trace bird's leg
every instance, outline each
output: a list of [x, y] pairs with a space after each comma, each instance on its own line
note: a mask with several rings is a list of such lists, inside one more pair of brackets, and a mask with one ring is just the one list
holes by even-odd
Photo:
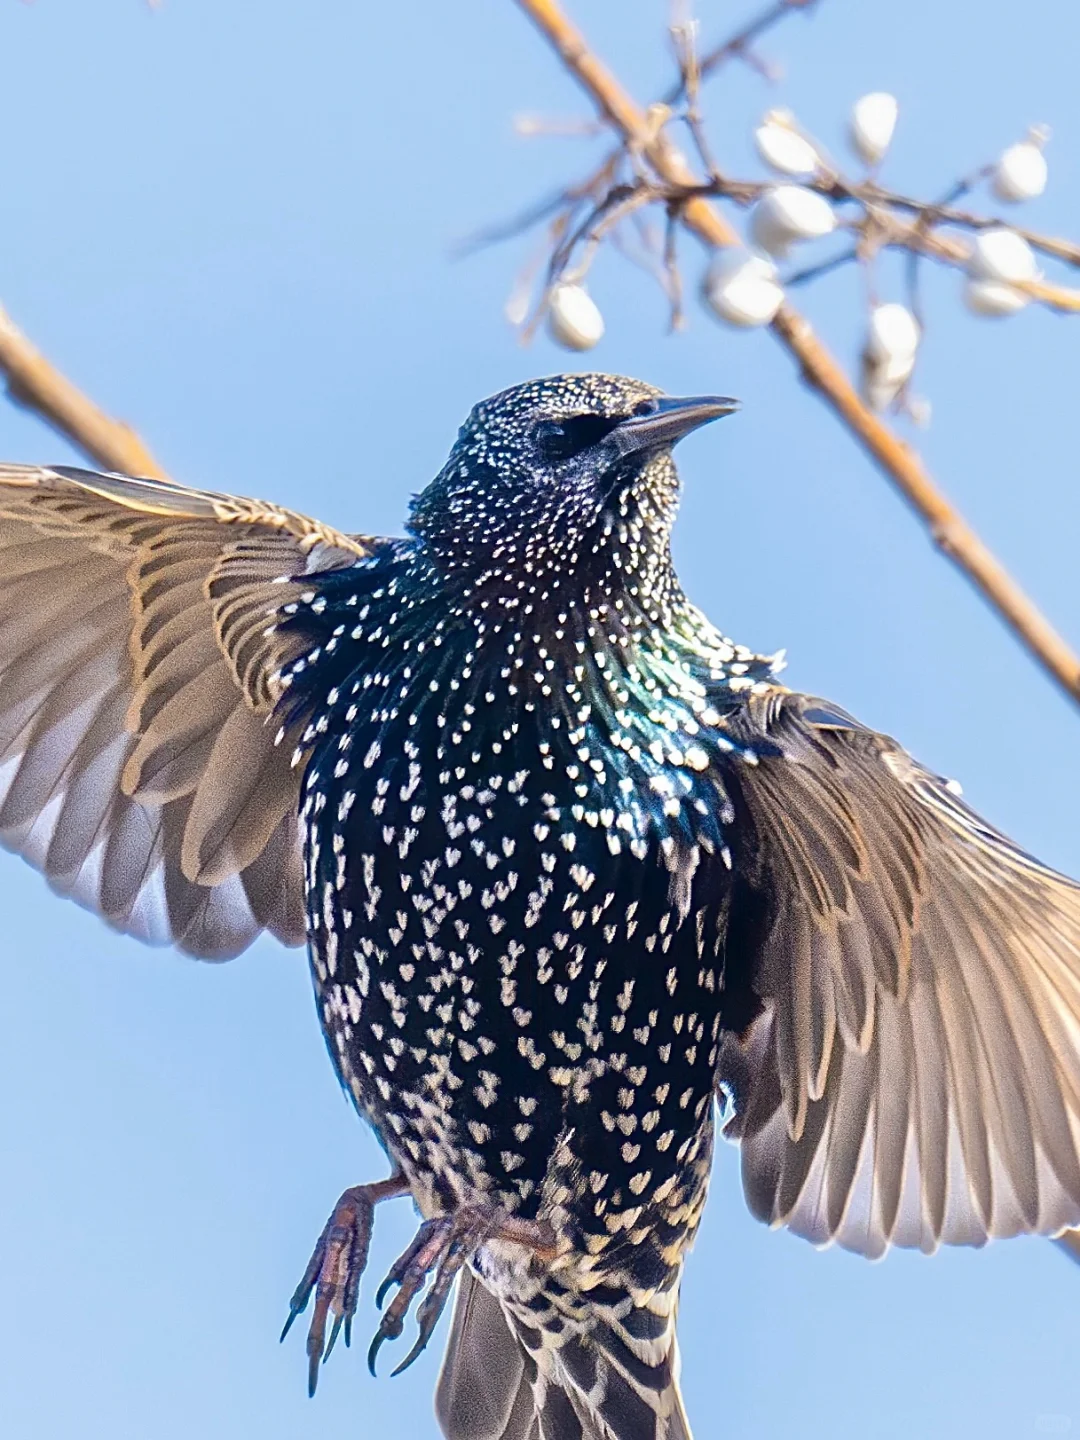
[[[301, 1281], [290, 1302], [290, 1312], [280, 1337], [283, 1341], [297, 1316], [305, 1310], [314, 1290], [315, 1302], [307, 1339], [309, 1395], [314, 1395], [320, 1363], [328, 1358], [343, 1327], [346, 1346], [351, 1342], [351, 1323], [357, 1309], [360, 1281], [367, 1262], [376, 1203], [409, 1193], [408, 1182], [399, 1170], [385, 1180], [352, 1187], [343, 1192], [323, 1229]], [[335, 1316], [330, 1336], [326, 1341], [326, 1323], [331, 1312]]]
[[446, 1303], [455, 1276], [481, 1244], [497, 1238], [524, 1246], [540, 1259], [550, 1261], [558, 1252], [554, 1233], [548, 1222], [524, 1220], [498, 1210], [469, 1205], [450, 1215], [439, 1216], [424, 1222], [406, 1251], [393, 1266], [375, 1296], [380, 1308], [390, 1287], [397, 1284], [399, 1290], [385, 1310], [369, 1351], [368, 1364], [373, 1375], [378, 1352], [385, 1340], [400, 1337], [409, 1307], [434, 1270], [434, 1279], [417, 1312], [419, 1336], [405, 1359], [392, 1371], [395, 1376], [412, 1364], [428, 1343]]

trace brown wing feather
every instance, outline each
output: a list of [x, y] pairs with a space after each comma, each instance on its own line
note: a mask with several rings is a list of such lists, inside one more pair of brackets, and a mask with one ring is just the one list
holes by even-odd
[[289, 944], [303, 940], [303, 908], [296, 819], [299, 776], [268, 722], [277, 696], [277, 671], [292, 657], [289, 644], [271, 630], [269, 617], [300, 588], [292, 577], [348, 564], [369, 551], [370, 541], [349, 537], [279, 506], [148, 480], [77, 470], [0, 465], [0, 841], [41, 868], [55, 889], [72, 896], [122, 930], [211, 959], [236, 954], [264, 928]]
[[739, 775], [750, 846], [748, 883], [768, 901], [750, 954], [729, 956], [731, 977], [748, 965], [758, 1011], [743, 1034], [727, 1038], [719, 1076], [736, 1101], [727, 1134], [740, 1142], [748, 1201], [760, 1219], [876, 1256], [891, 1244], [981, 1243], [992, 1236], [1027, 1232], [1054, 1233], [1080, 1222], [1080, 887], [1040, 864], [982, 821], [958, 797], [955, 787], [917, 765], [900, 747], [825, 703], [777, 690], [751, 699], [741, 723], [748, 743], [768, 735], [758, 764]]

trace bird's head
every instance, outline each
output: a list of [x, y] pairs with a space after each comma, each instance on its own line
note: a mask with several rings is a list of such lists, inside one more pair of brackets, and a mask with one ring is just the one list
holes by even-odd
[[678, 479], [671, 455], [672, 446], [694, 428], [733, 411], [737, 402], [721, 397], [670, 398], [648, 384], [624, 377], [595, 373], [546, 377], [516, 386], [479, 403], [470, 414], [442, 471], [414, 502], [410, 525], [446, 578], [457, 577], [471, 590], [517, 596], [549, 580], [564, 586], [572, 575], [599, 582], [616, 568], [626, 581], [668, 559], [670, 531], [678, 500]]

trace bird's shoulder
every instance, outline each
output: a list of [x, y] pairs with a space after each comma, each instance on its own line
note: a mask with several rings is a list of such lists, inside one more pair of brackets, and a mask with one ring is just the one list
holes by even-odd
[[118, 928], [202, 955], [222, 957], [243, 948], [263, 927], [296, 944], [303, 936], [295, 814], [299, 779], [287, 752], [274, 744], [273, 713], [281, 694], [281, 676], [302, 642], [279, 623], [283, 606], [307, 591], [312, 574], [350, 567], [376, 544], [272, 503], [187, 487], [162, 479], [130, 477], [69, 467], [2, 466], [0, 470], [0, 757], [0, 840], [42, 870], [55, 888], [99, 912]]

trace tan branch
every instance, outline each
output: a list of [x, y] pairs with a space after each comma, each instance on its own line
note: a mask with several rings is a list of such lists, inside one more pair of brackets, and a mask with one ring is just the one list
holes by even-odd
[[[585, 182], [565, 190], [555, 201], [544, 202], [547, 209], [562, 205], [566, 214], [579, 207], [584, 196], [595, 196], [591, 210], [552, 252], [549, 264], [549, 285], [562, 278], [576, 278], [586, 271], [600, 242], [628, 215], [648, 205], [663, 205], [668, 215], [681, 219], [692, 204], [714, 198], [728, 199], [742, 206], [752, 205], [772, 187], [768, 182], [745, 182], [718, 175], [706, 183], [681, 183], [644, 175], [631, 185], [613, 183], [614, 161], [623, 150], [604, 162], [609, 186], [605, 189], [598, 171], [591, 174]], [[820, 193], [857, 200], [866, 207], [864, 220], [849, 228], [873, 240], [873, 249], [887, 247], [904, 249], [966, 272], [970, 267], [972, 244], [933, 226], [944, 219], [938, 207], [928, 203], [913, 222], [890, 209], [891, 193], [878, 186], [846, 185], [832, 173], [809, 182]], [[1009, 282], [1038, 303], [1062, 313], [1080, 313], [1080, 289], [1054, 284], [1042, 278]], [[785, 279], [788, 286], [802, 283], [859, 257], [859, 245]], [[486, 231], [474, 245], [528, 229], [536, 210], [503, 227]], [[575, 265], [570, 265], [575, 252], [584, 241], [587, 255]], [[984, 229], [1000, 222], [985, 221], [974, 228]], [[1059, 243], [1038, 236], [1044, 245]], [[905, 200], [900, 208], [913, 208], [913, 203]], [[707, 237], [708, 244], [720, 243]], [[665, 169], [661, 160], [658, 173]]]
[[933, 482], [918, 456], [863, 404], [841, 367], [816, 337], [807, 320], [785, 305], [774, 320], [773, 329], [798, 361], [804, 381], [818, 392], [876, 461], [926, 523], [934, 542], [968, 577], [1035, 656], [1074, 697], [1080, 697], [1080, 661]]
[[[868, 182], [850, 191], [865, 199], [881, 201], [893, 207], [931, 216], [935, 221], [975, 230], [981, 230], [1002, 225], [1001, 219], [976, 214], [947, 205], [935, 205], [883, 188], [875, 182]], [[1074, 267], [1080, 268], [1080, 244], [1057, 237], [1043, 234], [1009, 222], [1009, 228], [1028, 242], [1034, 249]]]
[[[818, 392], [924, 521], [934, 541], [978, 589], [1036, 659], [1074, 699], [1080, 699], [1080, 660], [938, 489], [919, 458], [861, 400], [843, 370], [801, 315], [785, 304], [771, 326], [773, 333], [798, 363], [804, 381]], [[661, 181], [670, 186], [698, 186], [688, 162], [665, 134], [657, 131], [650, 118], [595, 55], [555, 0], [516, 0], [625, 143], [643, 156]], [[710, 249], [738, 244], [738, 238], [710, 201], [697, 195], [680, 206], [680, 221]]]
[[[893, 216], [877, 211], [873, 220], [881, 232], [881, 243], [914, 251], [964, 271], [968, 270], [973, 248], [964, 240], [942, 234], [936, 230], [927, 230], [918, 223], [911, 225], [896, 220]], [[1080, 313], [1080, 290], [1051, 283], [1041, 278], [1009, 282], [1011, 287], [1026, 294], [1038, 303], [1062, 313]]]
[[1080, 290], [1050, 284], [1042, 280], [1034, 280], [1013, 281], [1015, 288], [1027, 294], [1039, 303], [1063, 313], [1080, 313]]
[[133, 430], [101, 410], [46, 359], [17, 327], [4, 310], [0, 307], [0, 372], [6, 377], [8, 392], [13, 400], [37, 413], [103, 468], [146, 477], [165, 478], [165, 472]]
[[[589, 49], [582, 35], [553, 0], [516, 0], [554, 48], [567, 69], [581, 84], [602, 114], [624, 140], [644, 157], [662, 179], [676, 186], [693, 185], [697, 183], [685, 158], [661, 129], [651, 122], [649, 112], [641, 108], [623, 88], [612, 74]], [[719, 213], [703, 199], [691, 199], [685, 206], [685, 217], [697, 216], [700, 224], [706, 222], [714, 245], [731, 246], [739, 244], [739, 238]], [[707, 223], [703, 218], [706, 214], [712, 217]]]

